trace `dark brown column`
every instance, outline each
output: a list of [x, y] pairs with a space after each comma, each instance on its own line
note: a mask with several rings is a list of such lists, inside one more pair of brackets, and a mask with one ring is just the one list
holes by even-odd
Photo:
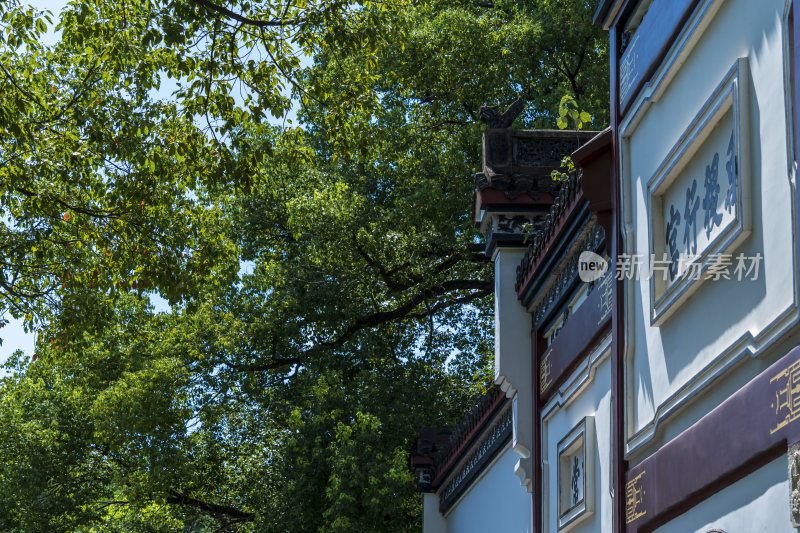
[[792, 46], [790, 51], [792, 55], [790, 67], [791, 69], [791, 80], [792, 84], [790, 101], [792, 106], [794, 145], [794, 157], [796, 162], [800, 153], [800, 9], [792, 3], [792, 17], [790, 21], [793, 27], [790, 37]]
[[[626, 463], [625, 458], [624, 399], [624, 373], [623, 369], [624, 347], [623, 315], [622, 300], [623, 282], [615, 279], [615, 287], [612, 298], [612, 350], [611, 354], [612, 376], [612, 408], [613, 492], [612, 522], [614, 533], [623, 533], [625, 529], [625, 481]], [[621, 218], [621, 192], [619, 184], [619, 155], [620, 151], [619, 134], [620, 115], [619, 102], [619, 81], [618, 77], [619, 67], [619, 41], [620, 29], [618, 19], [610, 29], [610, 78], [612, 137], [612, 153], [611, 180], [612, 198], [615, 204], [612, 232], [607, 239], [611, 261], [610, 268], [615, 269], [617, 257], [621, 249], [621, 229], [623, 225]]]

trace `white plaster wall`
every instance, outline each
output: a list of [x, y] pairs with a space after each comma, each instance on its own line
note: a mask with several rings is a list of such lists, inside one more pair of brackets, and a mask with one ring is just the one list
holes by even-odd
[[611, 387], [611, 368], [608, 347], [590, 355], [589, 359], [576, 370], [565, 383], [560, 392], [545, 406], [542, 432], [543, 464], [543, 532], [558, 532], [558, 458], [557, 445], [587, 414], [595, 416], [595, 438], [595, 509], [593, 514], [576, 525], [569, 531], [578, 533], [591, 532], [597, 533], [611, 531], [612, 521], [612, 509], [609, 489], [611, 481]]
[[[784, 71], [783, 19], [786, 0], [717, 0], [709, 11], [719, 8], [703, 31], [698, 31], [699, 39], [661, 95], [640, 113], [641, 120], [623, 131], [622, 161], [623, 215], [627, 222], [626, 252], [634, 254], [649, 254], [646, 202], [647, 184], [678, 139], [739, 57], [749, 58], [749, 100], [750, 129], [742, 134], [743, 142], [750, 138], [753, 203], [752, 208], [753, 232], [732, 254], [764, 255], [758, 281], [707, 281], [659, 327], [651, 326], [649, 281], [642, 279], [626, 285], [628, 331], [626, 363], [626, 397], [628, 438], [632, 448], [644, 443], [655, 434], [656, 419], [669, 416], [715, 375], [723, 372], [735, 361], [752, 353], [761, 355], [777, 337], [794, 324], [796, 317], [796, 270], [793, 237], [795, 215], [793, 211], [794, 190], [788, 161]], [[702, 208], [697, 218], [702, 229]]]
[[446, 521], [439, 512], [439, 506], [440, 500], [437, 494], [431, 493], [423, 493], [423, 533], [447, 533], [447, 526]]
[[511, 397], [516, 390], [530, 389], [531, 381], [531, 316], [519, 302], [515, 288], [516, 270], [527, 250], [523, 248], [507, 248], [498, 250], [495, 260], [495, 382]]
[[728, 533], [797, 533], [790, 523], [788, 469], [786, 455], [781, 457], [709, 498], [690, 510], [657, 529], [654, 533], [704, 533], [711, 529], [720, 529]]
[[530, 458], [532, 446], [532, 408], [533, 402], [532, 381], [531, 316], [519, 302], [515, 288], [516, 270], [526, 252], [524, 248], [500, 248], [495, 258], [495, 382], [510, 398], [514, 397], [513, 440], [512, 444], [519, 460], [516, 470], [520, 478], [517, 482], [530, 487], [532, 474], [532, 462]]
[[446, 517], [447, 533], [485, 533], [489, 532], [518, 533], [531, 533], [531, 515], [532, 496], [524, 487], [520, 486], [519, 480], [514, 473], [514, 467], [519, 457], [507, 446], [498, 459], [478, 482], [477, 480]]

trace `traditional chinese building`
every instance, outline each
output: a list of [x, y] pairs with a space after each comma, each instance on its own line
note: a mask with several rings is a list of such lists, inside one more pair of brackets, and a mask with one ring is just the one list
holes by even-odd
[[[577, 275], [580, 252], [591, 249], [601, 261], [606, 256], [605, 235], [610, 229], [612, 209], [609, 192], [610, 132], [520, 131], [489, 127], [483, 137], [483, 171], [476, 176], [475, 222], [486, 236], [486, 252], [495, 262], [495, 386], [456, 431], [437, 441], [434, 436], [444, 434], [429, 428], [423, 431], [411, 458], [425, 498], [425, 531], [441, 533], [459, 531], [530, 531], [542, 492], [535, 489], [544, 477], [538, 461], [543, 427], [552, 429], [549, 437], [554, 447], [562, 446], [562, 466], [555, 462], [552, 476], [567, 476], [575, 489], [562, 503], [575, 511], [595, 489], [584, 481], [585, 456], [582, 444], [585, 427], [577, 428], [578, 418], [593, 428], [594, 418], [579, 417], [566, 407], [577, 390], [593, 379], [598, 366], [607, 360], [611, 311], [611, 274], [584, 284]], [[572, 154], [581, 169], [564, 180], [553, 180], [550, 172], [559, 167], [564, 154]], [[545, 398], [552, 399], [544, 424], [535, 423]], [[560, 443], [562, 430], [575, 430], [572, 441]], [[580, 366], [579, 356], [591, 352], [591, 364]], [[565, 389], [562, 376], [573, 376]], [[610, 389], [607, 382], [600, 387], [606, 396]]]
[[[797, 19], [791, 0], [607, 0], [599, 2], [595, 20], [610, 32], [612, 128], [602, 133], [528, 132], [491, 128], [484, 133], [484, 168], [477, 178], [475, 214], [496, 267], [495, 381], [497, 386], [455, 432], [424, 431], [412, 459], [425, 498], [425, 533], [488, 531], [563, 532], [790, 532], [800, 525], [800, 328], [796, 162], [800, 141]], [[570, 152], [578, 169], [565, 181], [550, 181], [548, 166]], [[523, 228], [533, 228], [526, 243]]]

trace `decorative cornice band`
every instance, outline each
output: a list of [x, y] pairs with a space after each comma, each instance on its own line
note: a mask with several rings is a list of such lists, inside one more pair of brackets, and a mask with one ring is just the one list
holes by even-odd
[[440, 512], [443, 514], [447, 512], [497, 454], [510, 440], [512, 435], [512, 412], [511, 405], [509, 402], [491, 427], [475, 445], [472, 452], [456, 472], [448, 481], [440, 494]]
[[450, 436], [446, 444], [441, 451], [433, 456], [432, 473], [435, 487], [447, 473], [448, 469], [454, 464], [457, 455], [461, 454], [479, 432], [484, 425], [490, 422], [494, 414], [506, 400], [505, 395], [498, 386], [492, 386], [487, 392], [462, 420], [459, 425]]
[[550, 285], [546, 293], [535, 301], [532, 316], [534, 327], [539, 327], [547, 318], [573, 285], [578, 277], [578, 261], [581, 252], [587, 250], [597, 252], [605, 242], [605, 234], [603, 229], [592, 220], [583, 231], [582, 236], [577, 239], [577, 244], [572, 247], [571, 254], [565, 258], [562, 264], [567, 264]]

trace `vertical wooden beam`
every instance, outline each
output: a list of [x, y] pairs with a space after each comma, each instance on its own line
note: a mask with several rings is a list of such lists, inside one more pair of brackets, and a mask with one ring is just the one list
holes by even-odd
[[790, 51], [792, 55], [790, 65], [791, 79], [790, 97], [792, 117], [794, 149], [794, 160], [797, 161], [800, 154], [800, 101], [798, 101], [798, 95], [800, 95], [800, 5], [795, 5], [792, 1], [792, 14], [790, 20], [793, 26], [789, 37], [792, 41]]
[[[612, 524], [614, 533], [623, 533], [625, 529], [625, 474], [626, 470], [625, 451], [624, 384], [624, 341], [622, 296], [623, 282], [615, 279], [615, 287], [612, 298], [612, 350], [611, 354], [612, 376], [612, 413], [613, 487]], [[620, 207], [622, 203], [619, 171], [620, 151], [619, 126], [620, 122], [619, 85], [619, 47], [621, 26], [617, 20], [610, 29], [610, 82], [612, 137], [611, 191], [615, 214], [612, 226], [612, 233], [606, 240], [610, 243], [609, 252], [611, 259], [610, 268], [616, 269], [616, 259], [621, 251], [623, 224]]]

